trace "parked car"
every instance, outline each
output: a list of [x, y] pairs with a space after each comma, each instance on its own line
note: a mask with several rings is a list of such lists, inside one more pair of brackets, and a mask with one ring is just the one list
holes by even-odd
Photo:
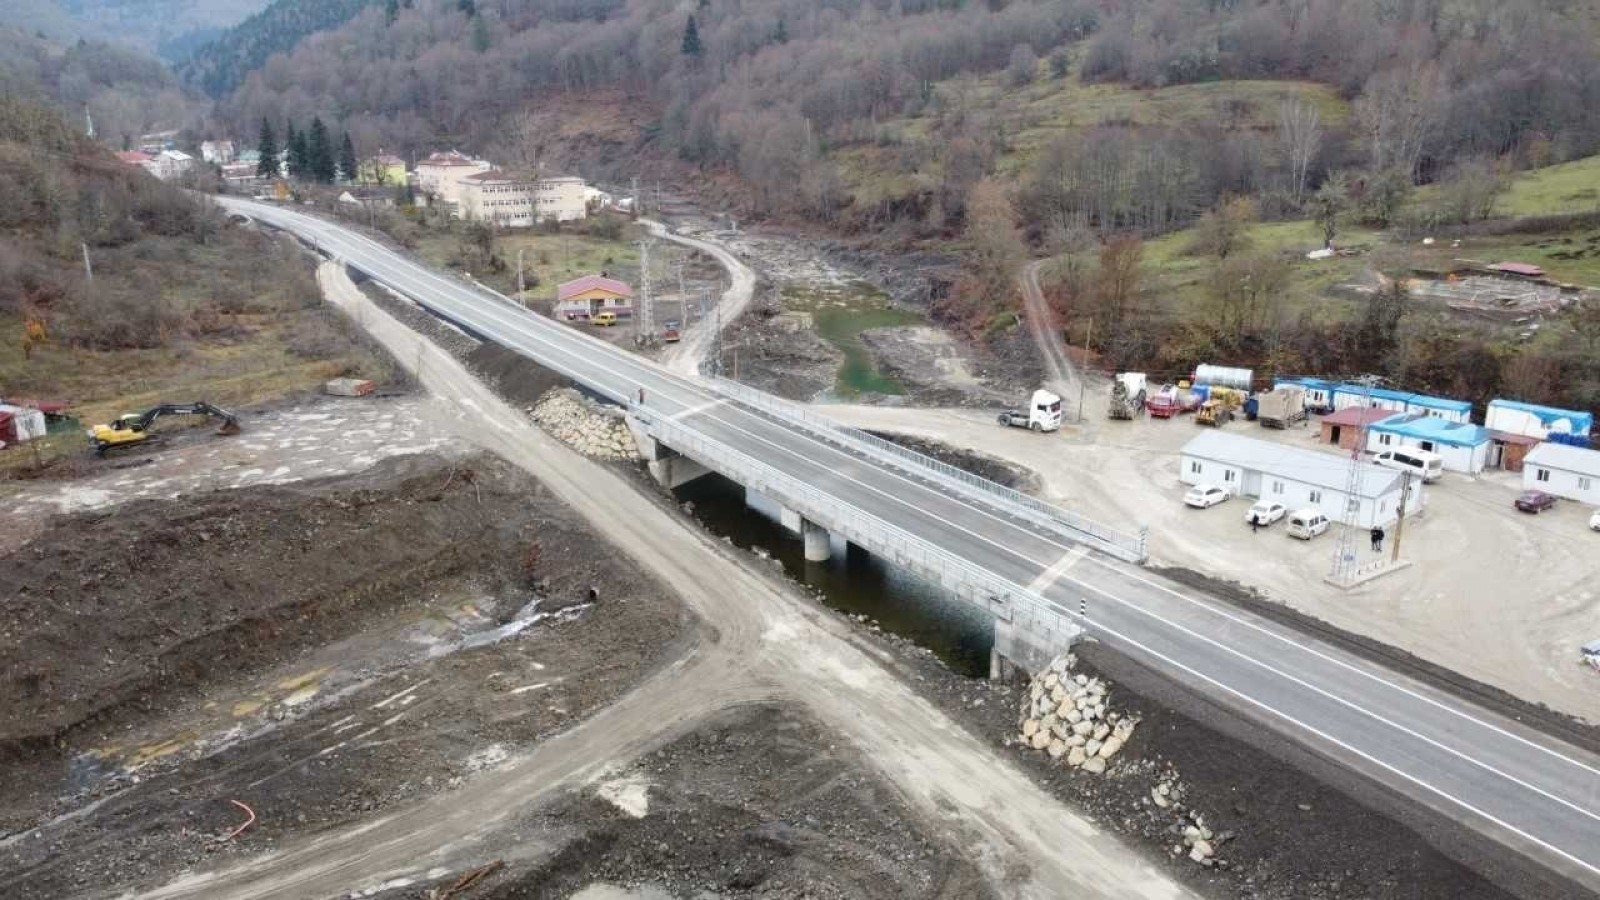
[[1194, 487], [1184, 495], [1183, 502], [1188, 506], [1202, 509], [1217, 505], [1226, 501], [1230, 495], [1222, 488], [1215, 486], [1202, 484]]
[[1246, 524], [1269, 525], [1283, 518], [1286, 514], [1286, 509], [1283, 504], [1271, 501], [1259, 500], [1248, 509], [1245, 518]]
[[609, 311], [601, 311], [592, 318], [591, 323], [596, 326], [613, 326], [617, 324], [618, 318], [616, 313]]
[[1521, 511], [1535, 514], [1553, 508], [1557, 500], [1555, 496], [1541, 491], [1534, 490], [1525, 492], [1518, 497], [1514, 503], [1515, 508]]
[[1327, 531], [1330, 523], [1325, 514], [1317, 510], [1311, 509], [1303, 509], [1291, 513], [1288, 518], [1287, 533], [1292, 537], [1309, 540]]
[[1591, 516], [1589, 520], [1589, 527], [1593, 530], [1600, 531], [1600, 509], [1596, 509]]
[[1382, 451], [1374, 457], [1373, 462], [1380, 466], [1410, 473], [1429, 483], [1437, 481], [1443, 474], [1443, 457], [1431, 452], [1408, 447], [1403, 449]]

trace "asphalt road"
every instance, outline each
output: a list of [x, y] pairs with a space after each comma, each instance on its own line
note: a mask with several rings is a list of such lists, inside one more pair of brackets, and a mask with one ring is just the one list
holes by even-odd
[[1025, 588], [1031, 585], [1060, 607], [1073, 610], [1087, 597], [1091, 633], [1309, 746], [1521, 851], [1593, 890], [1600, 891], [1600, 759], [1373, 664], [1093, 552], [1065, 565], [1075, 547], [988, 506], [815, 438], [719, 398], [697, 383], [561, 324], [523, 311], [335, 224], [264, 204], [227, 199], [223, 205], [292, 232], [435, 311], [621, 402], [644, 390], [650, 409], [674, 419]]

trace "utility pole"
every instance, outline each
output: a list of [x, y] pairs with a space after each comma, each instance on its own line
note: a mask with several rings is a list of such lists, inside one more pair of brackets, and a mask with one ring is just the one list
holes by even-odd
[[81, 242], [81, 247], [86, 277], [86, 281], [92, 285], [93, 281], [93, 273], [91, 260], [86, 242]]
[[[1081, 425], [1084, 420], [1084, 409], [1086, 382], [1082, 370], [1086, 367], [1081, 367], [1077, 378], [1079, 382], [1078, 421]], [[1085, 348], [1085, 362], [1087, 362], [1092, 331], [1093, 320], [1091, 316], [1086, 327]]]
[[517, 260], [517, 278], [518, 300], [526, 307], [524, 264], [524, 248], [519, 245]]
[[[1360, 496], [1364, 465], [1361, 458], [1368, 437], [1364, 416], [1357, 428], [1357, 437], [1352, 449], [1342, 501], [1343, 505], [1341, 520], [1343, 526], [1336, 548], [1330, 579], [1337, 584], [1348, 585], [1355, 571], [1355, 533], [1361, 503]], [[1358, 377], [1352, 381], [1362, 387], [1360, 407], [1364, 410], [1370, 408], [1371, 391], [1381, 379], [1371, 374]]]
[[640, 298], [640, 311], [638, 337], [642, 341], [648, 342], [654, 335], [652, 302], [650, 290], [651, 277], [649, 259], [649, 253], [652, 241], [648, 240], [637, 241], [640, 251], [641, 285]]
[[1398, 563], [1404, 521], [1405, 521], [1407, 502], [1411, 486], [1412, 473], [1407, 470], [1402, 470], [1402, 491], [1399, 502], [1396, 522], [1391, 551], [1390, 563]]

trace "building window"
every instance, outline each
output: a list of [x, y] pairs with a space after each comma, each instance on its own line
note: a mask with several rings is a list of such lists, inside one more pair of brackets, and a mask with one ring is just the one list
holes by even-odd
[[1539, 482], [1549, 482], [1550, 470], [1541, 468], [1536, 471], [1536, 480]]
[[1272, 484], [1272, 492], [1277, 495], [1283, 494], [1285, 487], [1283, 481], [1274, 481]]
[[1224, 477], [1225, 482], [1231, 482], [1235, 480], [1235, 471], [1231, 470], [1225, 470]]
[[1322, 493], [1318, 490], [1313, 490], [1309, 492], [1309, 502], [1316, 503], [1320, 503], [1322, 499]]
[[1591, 489], [1592, 483], [1590, 478], [1586, 477], [1578, 477], [1578, 488], [1581, 490], [1587, 491]]
[[1392, 435], [1386, 434], [1379, 434], [1379, 444], [1386, 446], [1391, 445], [1392, 441]]
[[1192, 474], [1200, 474], [1202, 471], [1202, 464], [1198, 461], [1191, 461], [1190, 466], [1190, 470]]

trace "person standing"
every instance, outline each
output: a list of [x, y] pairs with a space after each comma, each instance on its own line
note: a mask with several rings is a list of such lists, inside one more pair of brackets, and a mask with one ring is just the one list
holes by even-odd
[[1376, 525], [1370, 530], [1372, 552], [1380, 552], [1382, 549], [1382, 544], [1385, 536], [1385, 532], [1381, 525]]

